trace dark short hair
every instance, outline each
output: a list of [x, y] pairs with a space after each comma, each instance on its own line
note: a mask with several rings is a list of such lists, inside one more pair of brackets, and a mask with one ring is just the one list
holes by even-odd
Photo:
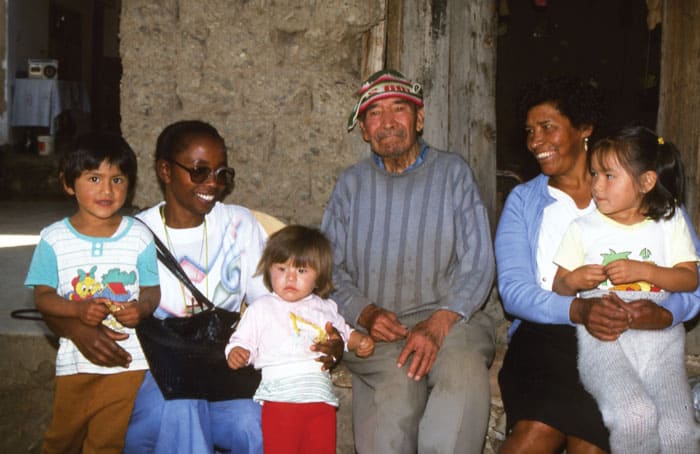
[[518, 115], [522, 125], [524, 124], [528, 113], [535, 106], [546, 103], [550, 103], [577, 128], [588, 125], [592, 126], [594, 130], [602, 123], [605, 114], [604, 99], [601, 91], [592, 81], [573, 76], [564, 75], [560, 76], [548, 76], [524, 85], [521, 90], [518, 101]]
[[261, 258], [257, 266], [256, 275], [262, 275], [264, 283], [268, 290], [273, 291], [271, 283], [270, 272], [271, 266], [276, 263], [284, 263], [292, 258], [294, 266], [313, 268], [317, 273], [315, 293], [322, 298], [327, 298], [334, 289], [332, 281], [332, 250], [330, 242], [324, 234], [318, 229], [299, 225], [289, 225], [272, 234], [268, 239]]
[[683, 203], [684, 193], [684, 173], [681, 157], [677, 148], [670, 142], [660, 137], [654, 132], [643, 126], [635, 125], [620, 128], [605, 134], [594, 144], [589, 156], [589, 160], [594, 156], [598, 156], [602, 161], [609, 157], [614, 157], [636, 182], [645, 171], [654, 171], [657, 175], [656, 185], [648, 192], [644, 194], [641, 203], [642, 214], [654, 220], [669, 219], [674, 215], [675, 209]]
[[135, 189], [137, 174], [137, 159], [135, 153], [123, 137], [117, 134], [105, 132], [90, 132], [77, 137], [62, 156], [59, 165], [59, 174], [62, 181], [66, 186], [74, 189], [75, 180], [85, 171], [97, 169], [105, 160], [111, 165], [119, 167], [120, 171], [126, 176], [128, 181], [127, 200], [133, 195]]
[[172, 159], [180, 152], [186, 149], [194, 138], [207, 137], [220, 142], [225, 151], [226, 149], [225, 141], [216, 128], [210, 124], [199, 120], [183, 120], [171, 124], [165, 127], [159, 135], [157, 139], [155, 154], [155, 160], [163, 159], [167, 160]]

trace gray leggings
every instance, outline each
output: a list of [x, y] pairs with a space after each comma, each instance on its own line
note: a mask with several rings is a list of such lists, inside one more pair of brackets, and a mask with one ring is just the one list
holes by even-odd
[[580, 324], [577, 328], [579, 348], [578, 366], [582, 383], [598, 402], [604, 421], [610, 432], [610, 445], [614, 454], [659, 453], [680, 453], [697, 454], [700, 450], [698, 442], [698, 428], [694, 418], [691, 395], [685, 369], [684, 341], [685, 333], [683, 325], [663, 330], [628, 330], [616, 341], [608, 342], [600, 341], [589, 334]]

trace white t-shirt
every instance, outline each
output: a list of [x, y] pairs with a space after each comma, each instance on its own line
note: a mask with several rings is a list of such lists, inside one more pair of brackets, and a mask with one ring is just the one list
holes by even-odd
[[[116, 302], [139, 300], [139, 287], [158, 286], [158, 269], [156, 265], [156, 253], [151, 234], [145, 226], [129, 217], [123, 217], [120, 225], [112, 236], [108, 238], [86, 236], [75, 230], [67, 218], [50, 225], [41, 231], [41, 238], [35, 250], [24, 285], [31, 287], [42, 285], [55, 288], [58, 295], [68, 300], [75, 300], [104, 297]], [[106, 324], [128, 334], [128, 339], [118, 342], [133, 358], [128, 368], [97, 366], [86, 359], [69, 339], [61, 337], [56, 362], [56, 376], [83, 373], [111, 374], [132, 370], [149, 369], [134, 329], [124, 327], [109, 316]]]
[[[160, 211], [161, 203], [138, 214], [139, 218], [143, 220], [168, 248], [178, 261], [196, 287], [215, 305], [230, 311], [240, 310], [241, 303], [246, 296], [249, 302], [269, 292], [265, 287], [260, 276], [253, 277], [266, 240], [265, 232], [249, 210], [240, 206], [217, 203], [205, 217], [205, 223], [194, 228], [178, 229], [168, 227], [166, 234]], [[161, 301], [155, 315], [162, 318], [172, 316], [182, 317], [190, 314], [186, 309], [186, 304], [192, 307], [194, 300], [189, 292], [180, 282], [160, 261], [158, 264], [161, 282]], [[204, 234], [206, 224], [206, 237]]]
[[[626, 259], [652, 262], [658, 266], [669, 267], [685, 262], [697, 262], [698, 259], [687, 224], [680, 210], [676, 210], [672, 219], [655, 221], [648, 219], [633, 225], [620, 224], [596, 210], [572, 222], [564, 236], [554, 259], [556, 264], [571, 271], [585, 264], [597, 264], [606, 265], [618, 259]], [[659, 293], [664, 291], [652, 283], [641, 282], [613, 285], [608, 279], [599, 284], [598, 289], [606, 292], [615, 291], [625, 300], [624, 292], [636, 292]], [[656, 301], [664, 298], [660, 294], [658, 298], [650, 298]], [[639, 299], [639, 293], [635, 293], [634, 299]]]
[[262, 381], [253, 399], [260, 401], [267, 401], [301, 403], [308, 402], [324, 402], [337, 406], [338, 400], [333, 393], [329, 372], [321, 370], [322, 364], [316, 360], [322, 353], [309, 350], [320, 335], [325, 335], [325, 325], [328, 321], [337, 329], [344, 341], [348, 341], [352, 329], [338, 313], [337, 306], [333, 300], [321, 298], [314, 294], [295, 302], [287, 302], [274, 293], [254, 301], [246, 310], [225, 351], [226, 355], [237, 345], [250, 351], [250, 362], [256, 369], [262, 369]]

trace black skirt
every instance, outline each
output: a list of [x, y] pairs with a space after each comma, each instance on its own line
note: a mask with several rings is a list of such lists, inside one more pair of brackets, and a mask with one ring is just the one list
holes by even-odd
[[609, 432], [603, 423], [601, 414], [594, 399], [584, 388], [580, 381], [577, 366], [577, 344], [575, 327], [566, 325], [547, 325], [523, 321], [514, 333], [507, 350], [498, 378], [507, 420], [508, 433], [519, 420], [532, 420], [544, 423], [567, 435], [583, 439], [609, 452]]

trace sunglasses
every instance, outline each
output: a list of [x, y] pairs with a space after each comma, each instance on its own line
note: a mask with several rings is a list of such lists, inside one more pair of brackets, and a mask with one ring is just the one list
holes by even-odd
[[229, 186], [233, 183], [235, 176], [235, 169], [228, 167], [220, 167], [212, 170], [209, 166], [189, 168], [172, 159], [165, 159], [168, 161], [187, 171], [189, 174], [191, 182], [197, 184], [203, 183], [213, 175], [217, 184]]

